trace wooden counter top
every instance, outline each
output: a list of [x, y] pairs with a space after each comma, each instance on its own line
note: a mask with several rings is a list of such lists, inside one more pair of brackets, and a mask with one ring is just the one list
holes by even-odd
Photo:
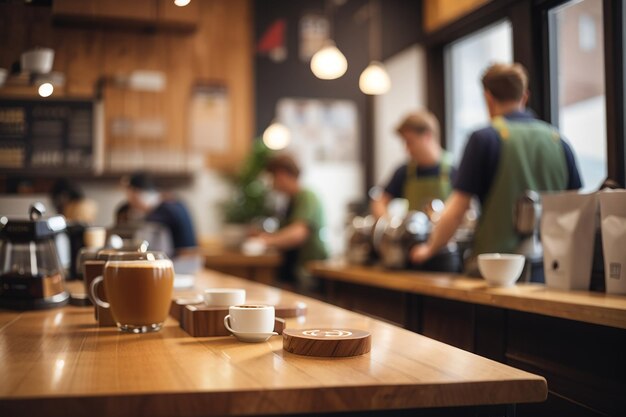
[[309, 305], [306, 319], [289, 319], [286, 326], [293, 328], [314, 327], [342, 327], [369, 330], [372, 335], [372, 352], [359, 357], [326, 359], [298, 356], [283, 351], [281, 337], [273, 337], [268, 342], [255, 344], [240, 343], [234, 337], [192, 338], [181, 329], [171, 317], [160, 332], [141, 335], [121, 334], [114, 328], [96, 328], [91, 307], [67, 307], [46, 311], [0, 312], [0, 415], [5, 416], [70, 416], [74, 415], [169, 416], [272, 414], [462, 406], [485, 404], [504, 404], [543, 401], [547, 394], [546, 381], [541, 377], [506, 366], [385, 323], [311, 299], [248, 281], [205, 271], [196, 280], [197, 290], [211, 286], [246, 288], [249, 301], [264, 301], [270, 303], [304, 301]]
[[551, 289], [542, 284], [523, 283], [507, 288], [488, 287], [484, 280], [455, 274], [432, 273], [413, 271], [392, 271], [377, 267], [369, 267], [348, 265], [342, 262], [312, 262], [309, 266], [310, 271], [317, 277], [388, 289], [504, 308], [620, 328], [626, 330], [626, 296], [584, 291], [570, 291]]
[[203, 250], [203, 254], [207, 267], [213, 266], [218, 267], [228, 267], [233, 266], [237, 267], [246, 266], [258, 267], [261, 266], [276, 267], [280, 265], [282, 260], [281, 254], [277, 252], [267, 252], [263, 254], [254, 256], [246, 255], [241, 252], [235, 251], [227, 251]]

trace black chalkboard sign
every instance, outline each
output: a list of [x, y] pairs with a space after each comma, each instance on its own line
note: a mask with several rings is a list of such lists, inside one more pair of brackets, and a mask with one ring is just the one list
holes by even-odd
[[12, 172], [40, 170], [51, 171], [91, 172], [94, 165], [94, 102], [90, 100], [38, 100], [4, 99], [0, 101], [0, 171]]

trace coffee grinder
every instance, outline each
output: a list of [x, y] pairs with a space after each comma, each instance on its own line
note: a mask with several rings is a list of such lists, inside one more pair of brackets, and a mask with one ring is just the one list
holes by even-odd
[[42, 218], [46, 207], [40, 203], [34, 203], [29, 210], [29, 219], [8, 219], [4, 217], [0, 218], [0, 308], [5, 308], [22, 310], [51, 308], [65, 305], [69, 299], [69, 294], [65, 291], [64, 282], [64, 273], [59, 258], [55, 242], [55, 236], [66, 229], [65, 217], [61, 216]]

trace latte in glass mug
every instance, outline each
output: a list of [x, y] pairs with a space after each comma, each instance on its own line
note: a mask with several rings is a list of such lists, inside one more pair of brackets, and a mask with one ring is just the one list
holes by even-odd
[[[172, 296], [174, 277], [173, 263], [163, 254], [156, 252], [138, 253], [137, 257], [146, 259], [120, 259], [110, 258], [105, 265], [103, 276], [95, 279], [91, 285], [91, 292], [92, 296], [100, 306], [111, 309], [111, 313], [119, 329], [126, 332], [139, 333], [159, 330], [168, 316]], [[97, 297], [97, 287], [100, 282], [104, 283], [108, 302], [103, 301]]]

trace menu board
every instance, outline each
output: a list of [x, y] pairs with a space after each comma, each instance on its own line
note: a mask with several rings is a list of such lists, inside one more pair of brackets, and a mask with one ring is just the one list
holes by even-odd
[[91, 171], [94, 164], [94, 102], [90, 100], [29, 100], [8, 99], [0, 101], [0, 170], [28, 170], [37, 169], [46, 170]]

